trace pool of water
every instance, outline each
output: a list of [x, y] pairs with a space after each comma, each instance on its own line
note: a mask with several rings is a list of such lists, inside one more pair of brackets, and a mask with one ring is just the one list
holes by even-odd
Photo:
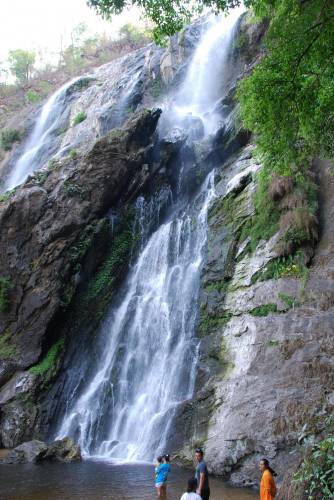
[[[140, 464], [123, 464], [119, 465], [102, 462], [85, 461], [71, 464], [46, 463], [39, 465], [0, 465], [0, 500], [67, 500], [71, 499], [90, 500], [152, 500], [156, 498], [154, 483], [154, 469], [152, 465]], [[255, 491], [231, 488], [218, 479], [211, 478], [210, 483], [212, 494], [209, 500], [253, 500], [258, 496]], [[192, 475], [191, 471], [172, 466], [168, 487], [168, 500], [179, 500], [181, 495], [184, 491], [188, 478]]]

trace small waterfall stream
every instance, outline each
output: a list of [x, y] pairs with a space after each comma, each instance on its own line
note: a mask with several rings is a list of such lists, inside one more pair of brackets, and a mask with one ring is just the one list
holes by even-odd
[[[118, 460], [152, 460], [156, 453], [163, 452], [166, 448], [173, 424], [173, 417], [179, 404], [193, 395], [198, 353], [198, 341], [195, 337], [195, 329], [200, 278], [207, 238], [207, 212], [214, 195], [214, 175], [211, 171], [193, 199], [181, 206], [176, 202], [171, 206], [169, 218], [160, 225], [143, 243], [137, 262], [132, 266], [125, 287], [124, 298], [118, 306], [112, 306], [98, 334], [104, 350], [90, 373], [83, 389], [81, 383], [71, 388], [66, 412], [58, 428], [56, 437], [72, 436], [80, 445], [84, 454]], [[216, 81], [211, 81], [210, 73], [217, 51], [227, 54], [231, 41], [231, 33], [241, 11], [228, 18], [211, 20], [196, 50], [183, 87], [178, 97], [180, 103], [182, 93], [188, 91], [188, 100], [183, 110], [179, 106], [178, 113], [185, 116], [191, 111], [200, 116], [209, 105], [213, 106], [222, 82], [220, 76], [229, 69], [224, 66], [224, 55], [221, 60], [223, 66], [215, 73]], [[144, 227], [150, 222], [145, 220], [137, 222], [138, 227]], [[173, 120], [175, 110], [168, 120]]]

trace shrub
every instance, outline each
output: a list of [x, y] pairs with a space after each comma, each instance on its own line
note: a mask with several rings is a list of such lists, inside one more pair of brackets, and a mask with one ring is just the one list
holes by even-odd
[[199, 331], [203, 334], [208, 334], [212, 331], [224, 327], [230, 320], [233, 314], [226, 312], [221, 315], [210, 314], [206, 313], [202, 314], [199, 326]]
[[331, 435], [314, 446], [309, 454], [302, 463], [299, 470], [294, 477], [294, 482], [301, 483], [303, 484], [303, 488], [308, 500], [323, 499], [330, 499], [334, 497], [334, 436]]
[[277, 312], [277, 305], [272, 303], [270, 303], [268, 304], [263, 305], [253, 308], [250, 312], [250, 314], [254, 316], [261, 317], [267, 316], [270, 312], [271, 313]]
[[73, 149], [69, 152], [69, 155], [70, 159], [74, 160], [75, 159], [77, 158], [77, 151]]
[[302, 252], [298, 252], [296, 255], [292, 256], [285, 257], [281, 257], [274, 259], [267, 264], [264, 270], [263, 270], [258, 273], [254, 274], [251, 281], [254, 283], [258, 281], [263, 281], [271, 279], [278, 279], [284, 277], [297, 277], [295, 278], [303, 277], [307, 270]]
[[85, 111], [81, 111], [74, 117], [73, 121], [72, 126], [75, 126], [80, 123], [84, 121], [87, 117], [87, 115]]
[[7, 311], [9, 307], [9, 294], [10, 290], [14, 287], [10, 279], [6, 277], [0, 277], [0, 311], [3, 313]]
[[86, 188], [81, 186], [76, 183], [69, 180], [66, 180], [63, 185], [62, 188], [63, 191], [70, 196], [78, 196], [82, 198], [83, 198], [86, 192]]
[[40, 100], [40, 96], [35, 90], [31, 89], [30, 89], [26, 92], [25, 97], [26, 102], [30, 104], [38, 102]]
[[21, 140], [20, 132], [16, 129], [3, 129], [1, 132], [1, 139], [0, 137], [1, 147], [6, 151], [11, 150], [13, 143]]

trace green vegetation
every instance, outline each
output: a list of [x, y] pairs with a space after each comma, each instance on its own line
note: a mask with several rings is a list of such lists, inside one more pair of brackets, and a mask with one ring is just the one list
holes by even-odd
[[43, 184], [47, 178], [50, 172], [48, 171], [43, 170], [34, 173], [33, 177], [38, 184]]
[[39, 102], [41, 98], [39, 94], [33, 89], [29, 89], [26, 93], [25, 95], [25, 99], [27, 103], [31, 104], [34, 103]]
[[303, 277], [307, 269], [304, 263], [303, 257], [302, 253], [297, 253], [295, 256], [281, 257], [271, 260], [266, 266], [263, 270], [255, 274], [252, 278], [252, 283], [259, 281], [263, 281], [271, 279], [278, 279], [284, 277], [294, 277], [298, 278]]
[[3, 129], [1, 132], [0, 140], [2, 149], [6, 151], [11, 150], [12, 146], [14, 142], [19, 142], [21, 139], [20, 132], [16, 129]]
[[272, 303], [268, 303], [270, 304], [267, 304], [256, 307], [250, 311], [248, 312], [252, 315], [258, 317], [264, 317], [271, 313], [273, 313], [277, 312], [277, 305]]
[[85, 187], [81, 186], [78, 184], [67, 179], [63, 184], [62, 187], [62, 191], [72, 197], [75, 196], [79, 196], [80, 198], [84, 198], [85, 194], [86, 194], [87, 190]]
[[8, 331], [3, 333], [0, 337], [0, 358], [3, 359], [9, 359], [13, 358], [17, 355], [17, 351], [16, 347], [10, 344], [10, 334]]
[[67, 132], [68, 128], [66, 127], [59, 127], [61, 128], [57, 129], [56, 134], [57, 135], [59, 136], [65, 134]]
[[74, 297], [76, 287], [73, 279], [64, 286], [62, 297], [63, 304], [66, 308], [71, 303], [65, 328], [71, 336], [85, 326], [92, 329], [97, 326], [113, 296], [117, 286], [127, 269], [131, 253], [138, 239], [138, 235], [133, 230], [134, 212], [131, 207], [124, 209], [118, 225], [111, 234], [109, 222], [105, 219], [100, 226], [87, 231], [71, 249], [68, 257], [72, 267], [73, 276], [80, 271], [83, 259], [87, 252], [94, 244], [94, 234], [98, 235], [98, 239], [103, 239], [109, 250], [96, 270], [93, 275], [81, 289], [79, 293]]
[[70, 150], [69, 154], [69, 158], [73, 160], [77, 158], [78, 155], [76, 150], [75, 149], [71, 149], [73, 150]]
[[279, 341], [277, 340], [272, 340], [268, 341], [264, 344], [268, 347], [275, 347], [279, 346]]
[[7, 191], [1, 195], [0, 196], [0, 202], [5, 202], [11, 199], [14, 195], [17, 189], [18, 188], [14, 188], [13, 190]]
[[9, 295], [10, 291], [13, 287], [13, 283], [11, 282], [10, 278], [6, 277], [0, 277], [0, 312], [5, 313], [8, 309], [10, 304], [9, 303]]
[[149, 91], [151, 95], [153, 98], [157, 98], [162, 94], [163, 90], [163, 84], [161, 80], [159, 79], [154, 79], [156, 80], [152, 80], [151, 85], [150, 83]]
[[280, 213], [278, 208], [274, 202], [269, 199], [268, 190], [269, 179], [266, 172], [263, 170], [258, 174], [257, 183], [257, 189], [254, 197], [255, 215], [247, 220], [242, 229], [240, 237], [240, 241], [244, 241], [246, 238], [250, 238], [250, 247], [251, 251], [254, 251], [261, 240], [267, 240], [277, 232], [279, 228], [279, 223]]
[[319, 499], [328, 500], [333, 498], [334, 494], [334, 439], [333, 432], [324, 439], [314, 446], [311, 451], [307, 454], [294, 478], [294, 482], [301, 485], [304, 492], [308, 500]]
[[334, 147], [332, 139], [334, 130], [334, 67], [331, 63], [334, 47], [334, 5], [324, 0], [316, 0], [301, 2], [297, 0], [277, 0], [273, 2], [261, 0], [253, 0], [251, 4], [258, 17], [270, 16], [270, 25], [266, 38], [267, 54], [255, 68], [251, 75], [239, 84], [238, 98], [241, 104], [241, 115], [245, 125], [256, 134], [258, 150], [269, 172], [274, 170], [281, 175], [298, 175], [314, 156], [333, 157]]
[[21, 49], [18, 49], [9, 51], [9, 55], [8, 60], [11, 73], [16, 77], [16, 81], [18, 85], [23, 86], [27, 85], [31, 78], [33, 73], [36, 56], [34, 52]]
[[202, 311], [201, 313], [201, 317], [199, 325], [199, 330], [201, 334], [207, 335], [212, 331], [224, 327], [230, 320], [233, 314], [226, 312], [220, 315], [206, 313]]
[[87, 117], [87, 115], [85, 111], [80, 111], [74, 118], [72, 124], [72, 126], [75, 126], [80, 123], [84, 121]]
[[128, 229], [121, 232], [114, 240], [112, 251], [89, 284], [87, 289], [86, 296], [87, 300], [90, 301], [98, 298], [103, 292], [106, 287], [112, 287], [115, 279], [116, 269], [122, 268], [127, 261], [131, 248], [136, 238], [131, 228]]
[[293, 308], [299, 305], [299, 303], [296, 297], [291, 296], [283, 293], [278, 293], [278, 295], [279, 299], [285, 303], [289, 309]]
[[29, 372], [36, 375], [46, 376], [50, 377], [57, 368], [57, 362], [60, 354], [63, 349], [64, 345], [64, 339], [62, 338], [55, 343], [49, 350], [44, 358], [36, 365], [30, 368]]
[[223, 280], [219, 280], [207, 284], [205, 287], [205, 289], [207, 292], [211, 292], [216, 291], [220, 293], [221, 293], [225, 292], [228, 284], [227, 281]]
[[190, 2], [186, 0], [180, 0], [176, 1], [170, 0], [133, 0], [129, 2], [125, 0], [88, 0], [88, 4], [96, 10], [99, 14], [108, 19], [113, 15], [121, 12], [131, 4], [144, 10], [146, 16], [154, 22], [155, 26], [153, 33], [156, 42], [161, 43], [168, 36], [172, 35], [181, 30], [183, 26], [189, 22], [193, 16], [198, 15], [207, 7], [217, 11], [240, 4], [240, 1], [230, 0], [206, 0]]

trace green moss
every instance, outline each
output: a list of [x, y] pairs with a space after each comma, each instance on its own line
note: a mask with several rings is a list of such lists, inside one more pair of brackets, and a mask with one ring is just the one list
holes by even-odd
[[3, 333], [0, 337], [0, 358], [5, 359], [10, 359], [15, 358], [18, 354], [17, 348], [14, 346], [10, 344], [10, 334], [8, 331]]
[[14, 188], [13, 190], [5, 192], [4, 194], [0, 195], [0, 202], [6, 202], [11, 199], [14, 195], [16, 191], [17, 188]]
[[222, 280], [219, 280], [209, 283], [205, 286], [205, 290], [208, 292], [211, 292], [216, 291], [220, 293], [222, 293], [226, 291], [228, 283], [226, 281]]
[[261, 240], [268, 240], [278, 231], [279, 227], [280, 212], [276, 203], [270, 200], [268, 194], [269, 177], [266, 171], [262, 170], [257, 177], [257, 189], [254, 196], [255, 215], [247, 220], [242, 229], [240, 236], [240, 240], [241, 242], [249, 238], [251, 243], [249, 245], [252, 252], [255, 250]]
[[0, 138], [0, 143], [3, 150], [7, 151], [12, 149], [12, 145], [16, 142], [19, 142], [21, 139], [21, 135], [18, 129], [4, 129], [1, 131]]
[[289, 309], [293, 308], [299, 305], [299, 303], [295, 297], [282, 293], [278, 293], [278, 296], [280, 300], [284, 302]]
[[49, 350], [46, 355], [41, 361], [41, 362], [34, 366], [29, 369], [30, 373], [37, 375], [45, 376], [46, 374], [51, 375], [56, 369], [58, 358], [60, 354], [64, 347], [64, 339], [62, 338], [55, 343]]
[[248, 312], [252, 315], [258, 317], [264, 317], [271, 313], [273, 313], [277, 312], [277, 305], [272, 303], [268, 303], [270, 304], [265, 304], [254, 308], [250, 311]]
[[164, 86], [161, 80], [160, 79], [156, 79], [154, 80], [153, 80], [149, 88], [149, 91], [152, 97], [157, 98], [161, 95], [164, 89]]
[[264, 344], [268, 347], [275, 347], [279, 346], [279, 341], [277, 340], [272, 340], [268, 341]]
[[220, 315], [206, 313], [202, 311], [199, 325], [199, 329], [200, 333], [206, 335], [215, 330], [224, 327], [230, 320], [233, 314], [226, 312]]
[[[134, 210], [131, 208], [126, 208], [120, 221], [112, 236], [109, 225], [104, 227], [108, 232], [106, 235], [108, 242], [109, 251], [102, 262], [88, 282], [83, 286], [80, 292], [73, 298], [75, 290], [73, 279], [64, 287], [63, 300], [71, 303], [65, 328], [72, 335], [87, 326], [94, 331], [102, 318], [114, 295], [116, 289], [128, 266], [130, 256], [134, 246], [138, 240], [138, 235], [133, 230]], [[69, 259], [73, 267], [73, 273], [78, 272], [81, 266], [80, 261], [92, 244], [91, 235], [87, 233], [82, 238], [79, 243], [72, 247], [69, 255]]]
[[75, 126], [84, 121], [87, 117], [87, 115], [85, 111], [80, 111], [74, 118], [72, 124], [72, 126]]
[[68, 127], [61, 127], [57, 129], [56, 134], [56, 135], [60, 136], [58, 135], [62, 135], [66, 133], [68, 129]]
[[71, 266], [71, 278], [63, 287], [61, 294], [61, 304], [65, 309], [71, 302], [75, 293], [76, 287], [76, 275], [81, 269], [81, 262], [92, 244], [95, 232], [99, 230], [99, 228], [105, 225], [106, 221], [102, 220], [97, 226], [93, 224], [89, 224], [82, 233], [76, 242], [68, 249], [67, 258]]
[[13, 287], [13, 283], [11, 282], [10, 278], [6, 277], [0, 277], [0, 311], [3, 313], [7, 312], [8, 309], [10, 304], [9, 301], [9, 295], [10, 291]]
[[234, 47], [237, 49], [241, 49], [247, 46], [248, 42], [248, 38], [246, 34], [244, 33], [240, 33], [236, 40], [234, 42]]
[[73, 160], [77, 158], [78, 155], [76, 150], [74, 149], [72, 149], [69, 153], [69, 158]]

